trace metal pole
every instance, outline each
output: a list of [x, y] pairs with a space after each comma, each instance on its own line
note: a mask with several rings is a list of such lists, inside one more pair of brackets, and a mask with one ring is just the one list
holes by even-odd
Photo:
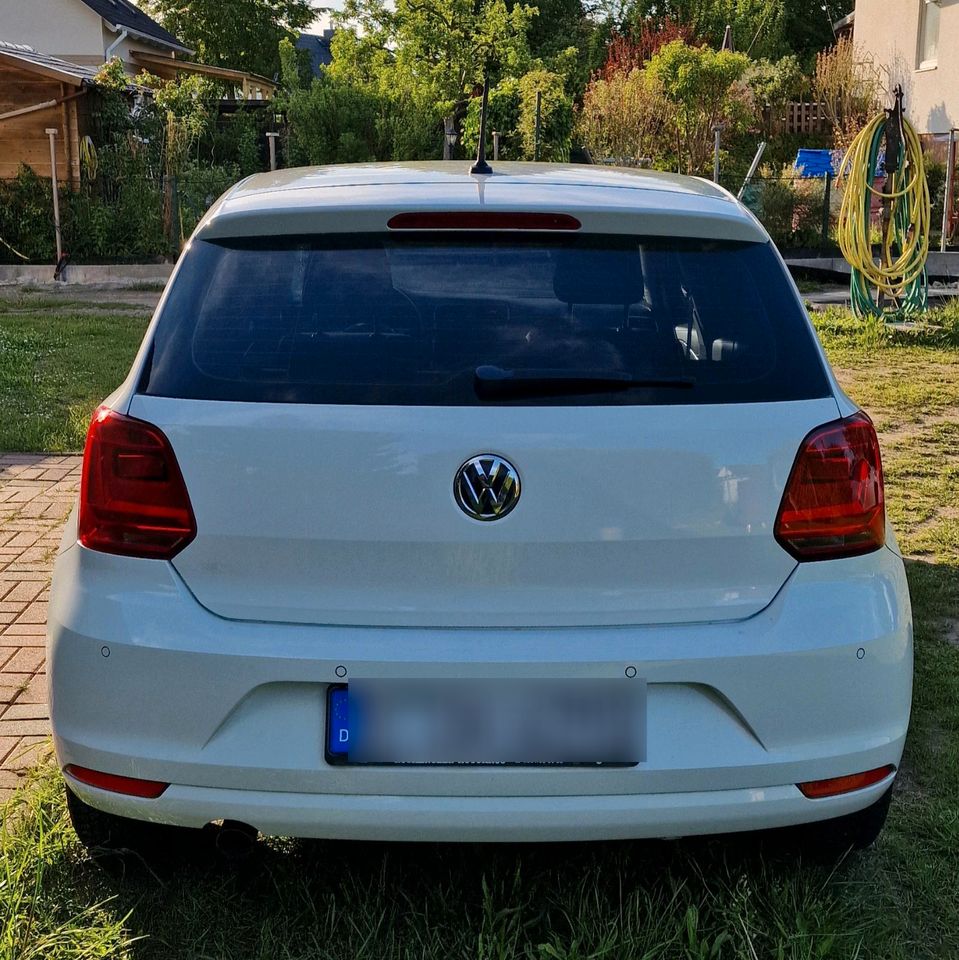
[[270, 171], [277, 171], [277, 151], [276, 144], [279, 134], [275, 132], [270, 132], [265, 135], [268, 137], [270, 160]]
[[534, 162], [539, 160], [541, 130], [541, 117], [542, 95], [541, 91], [536, 91], [535, 108], [534, 146]]
[[714, 159], [713, 182], [718, 184], [720, 179], [720, 165], [721, 133], [723, 129], [723, 124], [717, 124], [714, 128], [714, 133], [715, 137], [714, 144]]
[[51, 169], [51, 176], [57, 255], [57, 265], [62, 260], [63, 252], [57, 173], [56, 138], [58, 132], [56, 128], [47, 128], [45, 132], [48, 136], [50, 141]]
[[493, 131], [493, 156], [494, 160], [499, 160], [500, 156], [500, 131]]
[[947, 150], [947, 160], [943, 210], [942, 230], [940, 250], [943, 254], [947, 252], [948, 237], [955, 191], [955, 180], [957, 153], [956, 129], [952, 129], [949, 134], [949, 142]]
[[762, 141], [759, 145], [756, 153], [743, 184], [740, 189], [737, 198], [741, 200], [744, 194], [746, 189], [754, 177], [758, 168], [767, 145], [766, 141]]
[[825, 177], [824, 192], [824, 198], [822, 216], [822, 226], [820, 250], [821, 255], [825, 255], [829, 239], [829, 231], [831, 220], [831, 187], [833, 175], [832, 172], [827, 170]]

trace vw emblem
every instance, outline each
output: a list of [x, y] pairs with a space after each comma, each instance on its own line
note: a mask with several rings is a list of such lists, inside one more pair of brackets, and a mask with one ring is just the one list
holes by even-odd
[[490, 453], [469, 459], [458, 469], [454, 481], [454, 494], [457, 504], [468, 516], [481, 521], [491, 521], [499, 519], [510, 513], [517, 504], [520, 494], [520, 478], [515, 468], [506, 460]]

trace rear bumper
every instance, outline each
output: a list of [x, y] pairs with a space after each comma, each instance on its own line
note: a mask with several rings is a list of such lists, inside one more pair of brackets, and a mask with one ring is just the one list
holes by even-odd
[[[72, 546], [58, 558], [49, 616], [51, 709], [58, 760], [112, 773], [173, 784], [157, 801], [122, 797], [77, 784], [74, 789], [89, 804], [122, 815], [192, 826], [220, 818], [242, 820], [269, 834], [375, 839], [540, 840], [670, 836], [765, 828], [824, 819], [864, 808], [881, 796], [888, 783], [829, 800], [807, 800], [794, 784], [899, 764], [909, 719], [912, 675], [911, 611], [902, 560], [888, 549], [856, 559], [800, 565], [769, 607], [746, 621], [661, 627], [517, 630], [342, 628], [226, 621], [199, 606], [168, 563], [110, 557]], [[629, 666], [648, 682], [648, 761], [626, 769], [335, 767], [324, 761], [325, 698], [328, 685], [355, 677], [560, 677], [621, 676]]]
[[878, 800], [891, 785], [893, 775], [877, 785], [855, 793], [826, 800], [808, 801], [793, 784], [768, 788], [618, 796], [600, 795], [545, 797], [469, 797], [351, 796], [230, 790], [173, 785], [157, 801], [122, 797], [70, 780], [71, 789], [90, 805], [119, 815], [197, 828], [217, 819], [246, 822], [265, 835], [372, 841], [513, 842], [573, 841], [659, 838], [759, 830], [827, 819], [856, 811]]

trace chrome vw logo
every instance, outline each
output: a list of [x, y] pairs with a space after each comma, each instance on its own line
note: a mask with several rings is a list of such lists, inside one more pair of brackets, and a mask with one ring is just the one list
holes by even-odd
[[520, 479], [516, 469], [507, 461], [490, 453], [472, 458], [464, 463], [457, 472], [454, 481], [454, 495], [457, 503], [467, 515], [477, 520], [488, 521], [500, 519], [510, 513], [517, 504], [520, 494]]

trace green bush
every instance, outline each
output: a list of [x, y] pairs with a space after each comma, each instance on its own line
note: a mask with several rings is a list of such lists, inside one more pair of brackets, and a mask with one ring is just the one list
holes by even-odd
[[[518, 80], [507, 77], [490, 90], [488, 105], [487, 142], [487, 154], [492, 157], [493, 131], [500, 132], [500, 157], [505, 160], [517, 160], [523, 157], [522, 137], [519, 133], [521, 95]], [[463, 147], [469, 157], [475, 155], [478, 143], [482, 103], [481, 98], [475, 97], [469, 101], [463, 125]]]

